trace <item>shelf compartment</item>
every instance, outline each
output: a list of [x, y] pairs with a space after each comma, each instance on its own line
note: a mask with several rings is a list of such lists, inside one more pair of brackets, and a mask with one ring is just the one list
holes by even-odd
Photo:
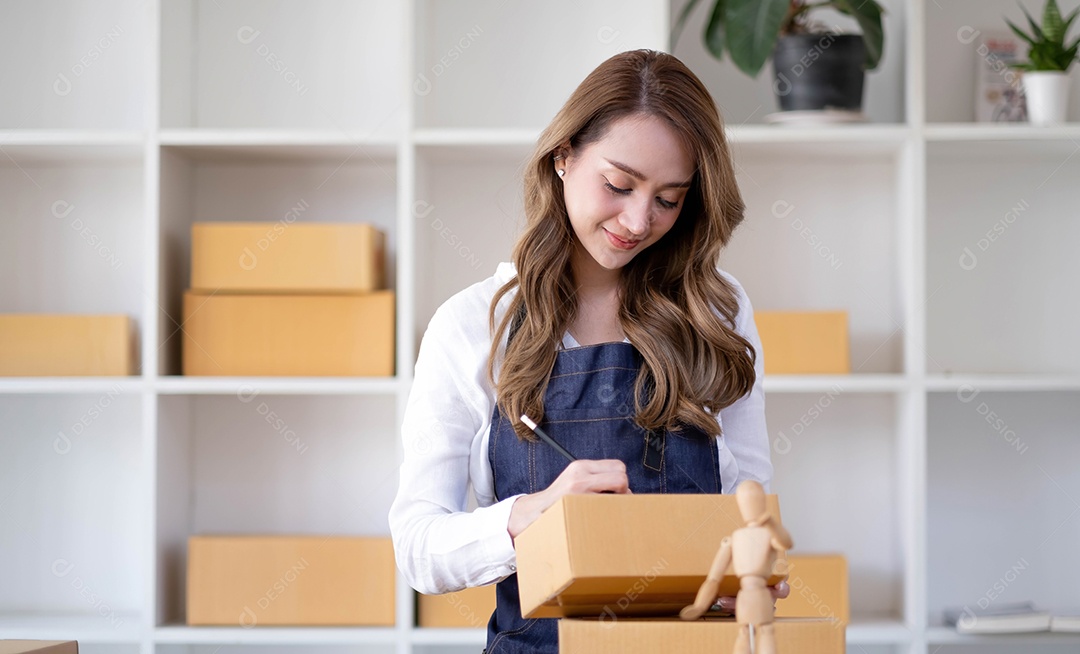
[[[254, 390], [234, 395], [170, 395], [158, 397], [157, 522], [157, 624], [164, 626], [184, 621], [187, 537], [205, 534], [323, 535], [389, 536], [388, 511], [397, 488], [398, 448], [395, 404], [379, 397], [303, 396], [276, 394]], [[242, 629], [235, 630], [184, 628], [179, 632], [195, 639], [213, 633], [212, 639], [191, 642], [233, 642], [230, 638], [248, 638], [280, 630]]]
[[955, 394], [931, 394], [928, 399], [928, 622], [940, 626], [945, 608], [988, 605], [1031, 600], [1042, 610], [1071, 615], [1080, 609], [1074, 589], [1080, 578], [1080, 573], [1056, 563], [1072, 557], [1080, 527], [1080, 481], [1075, 464], [1080, 450], [1074, 427], [1080, 419], [1080, 392], [1015, 393], [966, 390]]
[[131, 615], [139, 612], [142, 587], [139, 574], [145, 531], [143, 525], [142, 397], [108, 390], [92, 394], [2, 396], [0, 402], [3, 426], [0, 432], [0, 509], [5, 527], [0, 533], [0, 559], [19, 564], [7, 566], [0, 594], [0, 637], [9, 638], [24, 625], [65, 633], [84, 628], [91, 638], [113, 642], [127, 641], [138, 624]]
[[125, 314], [134, 320], [135, 339], [139, 337], [144, 301], [143, 293], [145, 216], [143, 181], [144, 171], [141, 160], [98, 158], [92, 153], [103, 154], [100, 148], [88, 145], [87, 158], [71, 162], [59, 162], [51, 146], [25, 146], [17, 149], [20, 154], [35, 149], [44, 159], [5, 160], [0, 163], [0, 193], [6, 200], [0, 220], [6, 225], [5, 239], [0, 240], [0, 276], [7, 281], [0, 289], [0, 311], [8, 313]]
[[[780, 160], [749, 150], [740, 154], [737, 147], [734, 158], [739, 187], [747, 208], [745, 218], [721, 256], [720, 267], [735, 276], [746, 291], [755, 310], [800, 311], [844, 310], [849, 314], [851, 374], [902, 374], [906, 325], [900, 271], [905, 253], [902, 249], [905, 217], [899, 214], [902, 168], [898, 151], [862, 156], [858, 158], [793, 156]], [[832, 189], [837, 179], [858, 179], [844, 194], [837, 195]], [[777, 274], [777, 261], [784, 261], [786, 274]], [[844, 217], [858, 215], [856, 221]]]
[[[1027, 21], [1019, 3], [1014, 0], [951, 0], [947, 2], [936, 1], [924, 3], [925, 61], [925, 82], [923, 90], [926, 100], [926, 120], [930, 123], [972, 123], [975, 114], [976, 63], [980, 58], [976, 33], [985, 30], [1002, 30], [1010, 34], [1005, 18], [1027, 30]], [[1070, 92], [1068, 121], [1080, 121], [1080, 91], [1074, 83]], [[1029, 9], [1039, 21], [1040, 9]], [[1064, 3], [1067, 8], [1072, 3]]]
[[392, 152], [378, 147], [374, 154], [339, 145], [317, 146], [293, 144], [263, 145], [163, 146], [161, 158], [160, 238], [161, 262], [159, 328], [156, 341], [160, 351], [159, 374], [169, 376], [181, 373], [182, 292], [190, 287], [191, 224], [204, 221], [268, 221], [285, 230], [292, 222], [369, 222], [386, 233], [386, 274], [388, 288], [396, 288], [396, 253], [397, 161]]
[[[709, 13], [708, 7], [698, 5], [693, 11], [673, 52], [701, 79], [716, 100], [724, 120], [730, 125], [763, 124], [766, 115], [778, 110], [777, 98], [773, 89], [774, 79], [771, 63], [764, 66], [757, 78], [750, 78], [735, 67], [726, 52], [723, 61], [715, 60], [705, 48], [701, 39]], [[879, 68], [866, 74], [862, 109], [872, 124], [903, 124], [906, 39], [904, 29], [910, 19], [907, 0], [879, 0], [885, 9], [883, 20], [884, 38], [884, 52]], [[811, 15], [827, 24], [851, 32], [859, 32], [852, 19], [830, 10], [818, 10]], [[688, 0], [675, 0], [670, 3], [669, 24], [673, 26]], [[667, 50], [668, 35], [664, 33], [663, 38]]]
[[260, 2], [256, 0], [240, 0], [224, 3], [209, 0], [183, 0], [161, 4], [161, 80], [161, 123], [162, 127], [235, 128], [304, 128], [355, 130], [392, 137], [403, 131], [405, 112], [402, 105], [404, 48], [388, 57], [383, 45], [387, 34], [404, 34], [404, 12], [400, 3], [337, 0]]
[[770, 395], [765, 405], [774, 474], [770, 492], [781, 496], [781, 513], [786, 527], [791, 531], [797, 553], [842, 553], [848, 561], [853, 622], [894, 622], [902, 612], [904, 583], [901, 498], [905, 490], [896, 462], [906, 443], [899, 435], [901, 397], [889, 394], [851, 394], [831, 390], [823, 392]]
[[511, 250], [524, 225], [523, 192], [522, 182], [525, 163], [532, 149], [524, 145], [502, 145], [498, 146], [477, 146], [484, 151], [482, 156], [473, 147], [441, 146], [426, 146], [418, 151], [416, 197], [412, 211], [415, 239], [415, 336], [417, 345], [435, 310], [450, 297], [471, 285], [493, 275], [499, 263], [510, 261]]
[[[663, 49], [666, 39], [655, 26], [662, 24], [657, 3], [646, 0], [619, 2], [613, 0], [585, 3], [562, 0], [540, 4], [469, 0], [451, 5], [435, 0], [422, 0], [416, 4], [416, 53], [411, 89], [417, 96], [417, 125], [424, 127], [466, 127], [533, 128], [547, 124], [579, 83], [595, 67], [614, 54], [641, 47]], [[552, 35], [557, 35], [561, 47], [553, 47]]]
[[3, 54], [2, 77], [5, 81], [5, 100], [0, 109], [0, 127], [7, 129], [140, 129], [146, 126], [151, 70], [147, 62], [154, 60], [150, 40], [153, 4], [132, 0], [80, 1], [63, 3], [21, 0], [5, 4], [5, 17], [0, 32]]
[[1080, 146], [1069, 143], [1069, 154], [1053, 147], [1002, 161], [1002, 153], [1022, 154], [1017, 149], [1029, 147], [1031, 143], [932, 143], [928, 145], [926, 259], [927, 373], [963, 376], [969, 374], [1068, 376], [1080, 372], [1080, 345], [1072, 335], [1080, 331], [1080, 305], [1073, 301], [1078, 268], [1070, 245], [1080, 239], [1080, 227], [1072, 212], [1056, 209], [1075, 205], [1080, 198], [1073, 182], [1080, 174]]

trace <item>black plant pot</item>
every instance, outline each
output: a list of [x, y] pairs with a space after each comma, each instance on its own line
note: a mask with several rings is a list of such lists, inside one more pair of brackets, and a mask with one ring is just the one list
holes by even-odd
[[774, 89], [781, 111], [836, 109], [854, 111], [861, 110], [865, 72], [864, 68], [866, 56], [865, 44], [862, 35], [844, 34], [797, 34], [780, 37], [773, 52], [774, 76]]

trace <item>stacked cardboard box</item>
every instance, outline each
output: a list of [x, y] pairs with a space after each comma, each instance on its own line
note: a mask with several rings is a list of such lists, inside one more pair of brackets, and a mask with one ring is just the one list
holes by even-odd
[[[529, 617], [559, 617], [560, 652], [704, 652], [731, 651], [739, 626], [733, 617], [707, 617], [692, 622], [678, 619], [678, 610], [692, 603], [722, 540], [743, 524], [734, 495], [566, 495], [515, 539], [522, 616]], [[779, 652], [806, 654], [842, 654], [845, 650], [845, 633], [847, 620], [846, 579], [834, 579], [835, 568], [823, 567], [802, 559], [791, 559], [782, 551], [767, 582], [770, 586], [784, 579], [794, 580], [789, 571], [811, 576], [837, 609], [823, 616], [819, 600], [812, 608], [791, 609], [804, 617], [777, 617], [774, 625]], [[719, 595], [736, 595], [740, 580], [729, 570], [721, 584]], [[776, 496], [767, 496], [767, 511], [779, 521], [779, 505]], [[845, 592], [824, 591], [842, 581]]]
[[187, 623], [193, 625], [227, 625], [249, 627], [260, 625], [341, 625], [390, 626], [395, 623], [395, 566], [392, 542], [389, 538], [373, 538], [324, 536], [194, 536], [188, 542]]
[[850, 372], [848, 324], [848, 314], [842, 311], [801, 312], [755, 311], [754, 316], [764, 354], [766, 374], [846, 374]]
[[0, 314], [0, 376], [123, 376], [135, 374], [136, 346], [130, 318], [125, 315], [61, 315], [39, 314]]
[[390, 376], [394, 374], [394, 292], [384, 289], [385, 237], [377, 228], [363, 224], [202, 223], [193, 224], [191, 286], [183, 298], [183, 375]]
[[417, 594], [417, 622], [419, 627], [485, 628], [496, 606], [496, 585], [487, 585], [439, 595]]

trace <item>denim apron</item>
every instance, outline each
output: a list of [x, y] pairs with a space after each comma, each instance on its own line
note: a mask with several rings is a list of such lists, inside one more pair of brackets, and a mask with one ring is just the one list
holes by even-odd
[[[633, 423], [634, 386], [643, 358], [631, 344], [614, 342], [559, 350], [545, 393], [545, 414], [540, 426], [555, 440], [578, 459], [620, 459], [626, 464], [629, 486], [633, 493], [721, 493], [717, 442], [695, 428], [684, 428], [682, 432], [651, 433]], [[570, 463], [544, 441], [522, 442], [514, 432], [511, 421], [502, 415], [496, 403], [489, 435], [488, 454], [493, 473], [495, 501], [522, 493], [534, 493], [546, 489]], [[486, 654], [531, 653], [558, 653], [557, 618], [523, 618], [520, 609], [516, 572], [496, 585], [497, 605], [488, 625]]]

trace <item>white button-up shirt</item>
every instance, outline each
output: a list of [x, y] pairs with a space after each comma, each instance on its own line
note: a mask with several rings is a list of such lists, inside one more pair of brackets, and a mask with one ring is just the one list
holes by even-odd
[[[488, 321], [490, 302], [498, 288], [515, 275], [513, 263], [501, 263], [493, 276], [454, 295], [435, 312], [422, 339], [402, 427], [404, 458], [400, 470], [398, 492], [390, 510], [389, 520], [398, 566], [411, 586], [422, 593], [439, 594], [497, 582], [516, 572], [516, 554], [507, 529], [511, 507], [520, 494], [496, 502], [487, 445], [496, 395], [486, 376], [491, 338]], [[750, 392], [718, 413], [723, 436], [717, 441], [723, 490], [730, 494], [744, 479], [755, 479], [768, 491], [773, 472], [766, 426], [763, 385], [764, 361], [750, 302], [740, 284], [728, 272], [720, 272], [738, 290], [739, 308], [735, 328], [756, 349], [756, 381]], [[516, 289], [502, 298], [497, 308], [496, 323], [501, 320]], [[469, 512], [469, 485], [475, 494], [477, 508]], [[563, 343], [567, 348], [578, 345], [567, 333]], [[505, 334], [497, 362], [505, 349]]]

